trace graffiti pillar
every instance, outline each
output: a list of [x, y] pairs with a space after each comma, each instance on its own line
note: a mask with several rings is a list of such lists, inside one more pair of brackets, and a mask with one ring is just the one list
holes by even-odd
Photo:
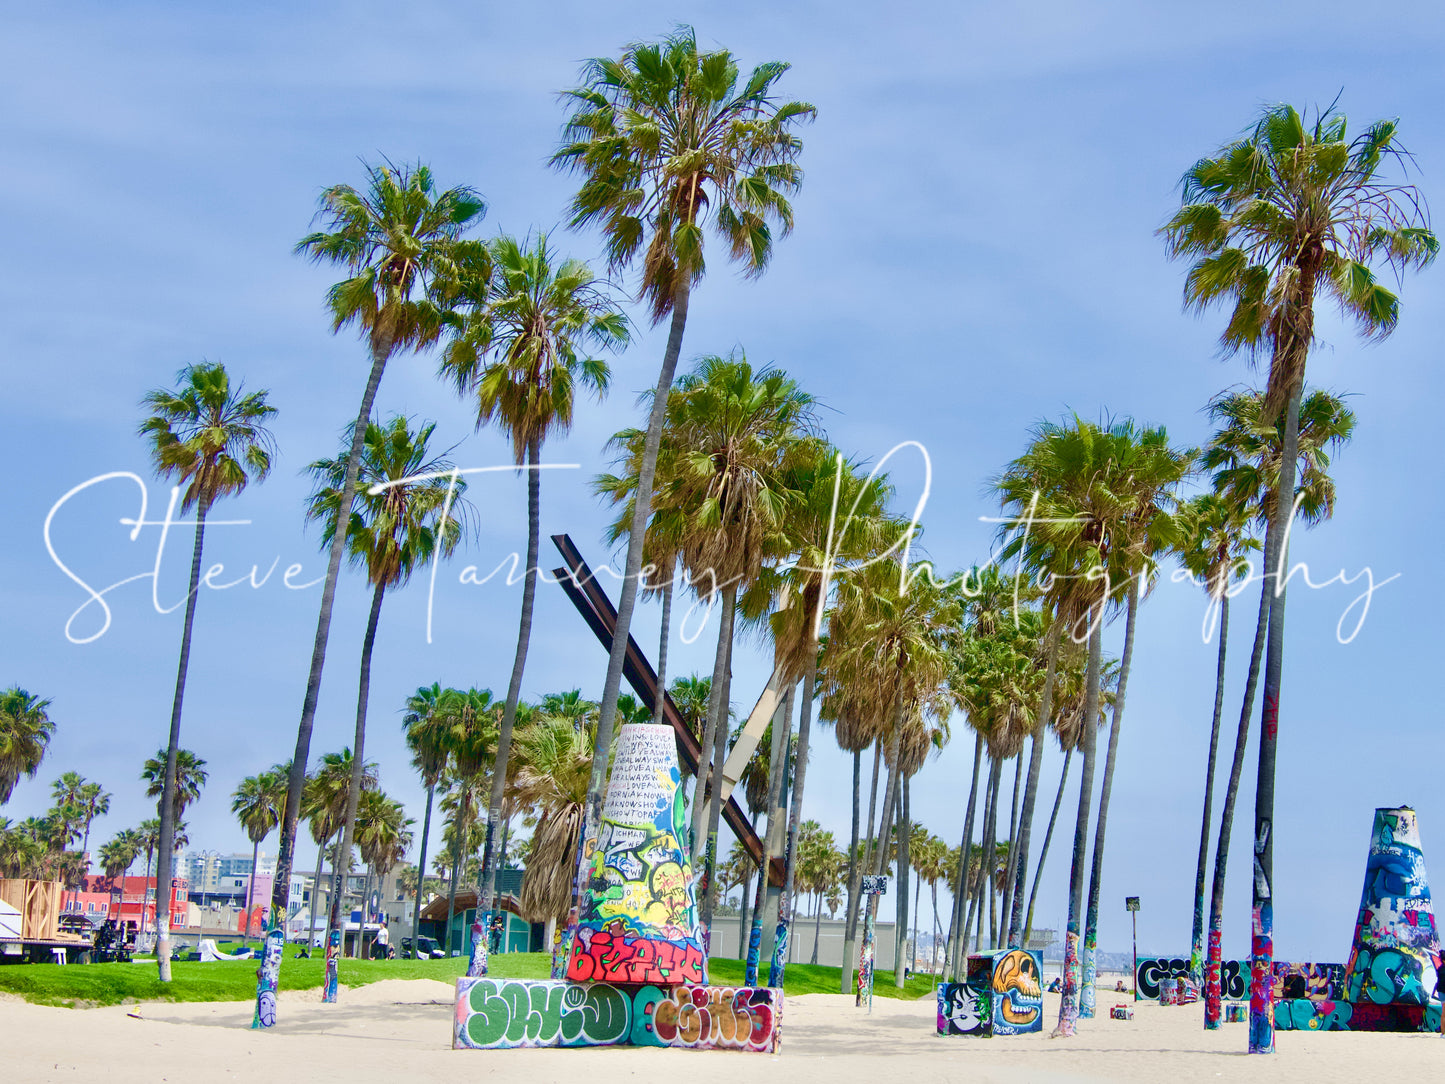
[[574, 942], [570, 947], [565, 977], [572, 982], [600, 981], [614, 983], [669, 985], [707, 983], [707, 965], [702, 932], [697, 919], [692, 871], [683, 842], [686, 830], [675, 736], [670, 726], [628, 723], [621, 728], [595, 848], [590, 856], [587, 881]]
[[[1415, 811], [1407, 807], [1376, 809], [1363, 891], [1351, 951], [1345, 967], [1344, 998], [1355, 1006], [1350, 1025], [1352, 1030], [1362, 1030], [1378, 1020], [1383, 1031], [1402, 1021], [1420, 1028], [1437, 980], [1437, 960], [1441, 947], [1435, 923]], [[1403, 1011], [1383, 1011], [1374, 1007], [1391, 1007]]]
[[864, 935], [859, 959], [855, 1006], [871, 1008], [874, 980], [875, 934], [875, 921], [879, 898], [887, 892], [889, 877], [873, 875], [862, 877], [862, 892], [867, 898]]

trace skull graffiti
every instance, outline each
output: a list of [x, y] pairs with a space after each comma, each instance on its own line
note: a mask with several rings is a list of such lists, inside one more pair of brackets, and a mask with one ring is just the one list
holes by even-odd
[[999, 1012], [1008, 1023], [1016, 1025], [1030, 1025], [1041, 1016], [1042, 1008], [1042, 995], [1036, 961], [1029, 953], [1019, 950], [1009, 951], [998, 963], [993, 974], [993, 989], [1000, 997]]

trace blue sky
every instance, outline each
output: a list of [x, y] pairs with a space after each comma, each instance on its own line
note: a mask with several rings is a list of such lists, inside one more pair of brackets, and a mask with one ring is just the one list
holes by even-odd
[[[490, 203], [483, 232], [553, 229], [560, 249], [591, 259], [597, 238], [560, 230], [572, 181], [546, 167], [580, 61], [685, 21], [750, 64], [780, 57], [794, 64], [781, 87], [820, 109], [805, 138], [797, 227], [760, 283], [739, 280], [717, 250], [692, 307], [684, 358], [743, 347], [754, 362], [782, 365], [824, 404], [827, 432], [844, 450], [874, 461], [903, 440], [927, 446], [934, 480], [923, 520], [929, 554], [946, 569], [987, 557], [988, 478], [1022, 449], [1029, 426], [1071, 410], [1165, 425], [1180, 445], [1207, 439], [1206, 400], [1252, 374], [1214, 349], [1222, 318], [1180, 314], [1182, 269], [1167, 262], [1154, 232], [1175, 204], [1181, 171], [1244, 127], [1263, 103], [1340, 104], [1356, 123], [1398, 115], [1427, 197], [1444, 177], [1438, 16], [1407, 7], [1364, 21], [1356, 4], [1035, 5], [1029, 17], [996, 5], [621, 4], [486, 8], [470, 5], [251, 6], [206, 12], [137, 4], [10, 8], [1, 45], [0, 200], [9, 258], [1, 262], [5, 529], [0, 535], [0, 680], [52, 698], [58, 736], [37, 780], [19, 785], [4, 816], [43, 812], [51, 778], [73, 768], [115, 793], [98, 840], [153, 813], [135, 776], [165, 735], [182, 613], [157, 614], [144, 579], [114, 591], [110, 629], [88, 645], [68, 642], [65, 624], [85, 597], [48, 555], [41, 528], [58, 498], [95, 475], [128, 470], [148, 480], [152, 516], [167, 503], [136, 432], [140, 396], [194, 360], [220, 360], [278, 406], [275, 474], [216, 513], [251, 523], [208, 532], [207, 555], [235, 578], [279, 560], [271, 581], [200, 598], [183, 741], [210, 762], [211, 783], [189, 817], [194, 844], [223, 851], [245, 847], [227, 802], [239, 778], [291, 755], [320, 589], [287, 590], [281, 573], [298, 562], [297, 584], [322, 574], [317, 535], [302, 528], [303, 465], [333, 451], [359, 399], [367, 359], [352, 335], [330, 335], [321, 297], [333, 274], [290, 255], [325, 184], [360, 181], [359, 159], [427, 160], [442, 185], [473, 184]], [[1347, 953], [1374, 806], [1414, 803], [1427, 847], [1445, 832], [1445, 800], [1429, 781], [1444, 752], [1427, 681], [1436, 651], [1422, 629], [1442, 603], [1434, 546], [1442, 468], [1428, 453], [1441, 383], [1435, 365], [1444, 281], [1438, 268], [1404, 283], [1401, 329], [1384, 345], [1364, 345], [1323, 309], [1310, 381], [1354, 396], [1358, 434], [1337, 462], [1336, 519], [1294, 542], [1317, 582], [1370, 566], [1383, 586], [1353, 643], [1336, 642], [1336, 621], [1363, 585], [1291, 592], [1277, 799], [1277, 953], [1286, 958], [1340, 961]], [[1143, 608], [1109, 825], [1100, 947], [1128, 949], [1124, 894], [1142, 894], [1141, 949], [1185, 952], [1215, 652], [1201, 641], [1202, 593], [1164, 583]], [[480, 536], [438, 575], [432, 644], [425, 641], [426, 579], [388, 599], [377, 646], [368, 743], [386, 786], [420, 820], [422, 792], [406, 766], [397, 710], [410, 690], [433, 681], [505, 689], [520, 598], [516, 587], [459, 585], [463, 565], [489, 567], [525, 543], [524, 486], [506, 472], [475, 486]], [[569, 531], [595, 566], [603, 562], [605, 516], [588, 489], [609, 434], [640, 419], [634, 396], [655, 379], [662, 337], [644, 327], [614, 368], [611, 397], [579, 409], [573, 434], [548, 446], [547, 459], [581, 466], [543, 479], [543, 533]], [[151, 569], [158, 529], [128, 539], [138, 490], [122, 480], [89, 488], [55, 513], [51, 536], [59, 558], [97, 588]], [[435, 358], [399, 356], [389, 365], [377, 409], [429, 418], [466, 466], [505, 464], [509, 449], [434, 378]], [[524, 694], [600, 687], [606, 658], [560, 591], [542, 589]], [[349, 744], [366, 592], [357, 574], [342, 583], [312, 752]], [[914, 808], [928, 828], [957, 843], [972, 745], [957, 717], [954, 742], [917, 777]], [[848, 764], [822, 735], [805, 812], [846, 838]], [[1225, 938], [1231, 956], [1247, 951], [1248, 827], [1237, 830]], [[1063, 926], [1070, 817], [1064, 816], [1041, 894], [1042, 925]], [[1255, 604], [1236, 605], [1225, 731], [1233, 729]], [[164, 606], [183, 599], [189, 537], [175, 531], [156, 587]], [[751, 643], [738, 650], [734, 701], [745, 710], [765, 679], [763, 651]], [[709, 668], [711, 631], [673, 647], [673, 671]], [[893, 473], [903, 504], [919, 493], [921, 469], [902, 458]], [[656, 606], [640, 614], [639, 640], [655, 644]], [[1251, 749], [1239, 823], [1251, 823]], [[77, 639], [96, 631], [93, 611], [74, 620]], [[1045, 765], [1046, 801], [1060, 760], [1052, 749]]]

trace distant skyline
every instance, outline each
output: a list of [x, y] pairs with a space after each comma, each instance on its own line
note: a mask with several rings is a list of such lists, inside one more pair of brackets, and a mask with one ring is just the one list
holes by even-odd
[[[1438, 118], [1445, 17], [1423, 6], [1368, 19], [1341, 3], [1162, 8], [1145, 3], [983, 5], [560, 4], [545, 8], [356, 5], [179, 11], [159, 3], [11, 9], [0, 45], [0, 212], [7, 224], [0, 398], [7, 528], [0, 536], [0, 681], [51, 699], [58, 732], [33, 781], [22, 781], [0, 815], [15, 820], [45, 811], [52, 779], [71, 769], [115, 794], [91, 832], [91, 849], [154, 813], [140, 765], [164, 743], [178, 650], [190, 529], [171, 527], [157, 578], [158, 528], [138, 519], [142, 489], [122, 475], [64, 496], [98, 475], [130, 472], [144, 485], [147, 520], [162, 518], [170, 491], [152, 473], [140, 438], [141, 397], [186, 364], [219, 359], [251, 389], [269, 389], [278, 447], [273, 476], [217, 509], [206, 560], [226, 590], [202, 590], [181, 741], [207, 760], [211, 780], [186, 817], [193, 848], [250, 852], [228, 807], [236, 782], [292, 755], [324, 570], [318, 532], [303, 525], [304, 466], [335, 453], [359, 400], [366, 357], [353, 334], [331, 335], [322, 297], [334, 274], [292, 255], [325, 184], [362, 182], [361, 161], [428, 162], [441, 187], [469, 184], [487, 198], [481, 233], [548, 231], [558, 249], [601, 265], [596, 235], [564, 229], [575, 179], [547, 168], [581, 62], [686, 22], [746, 64], [792, 62], [780, 88], [819, 107], [804, 130], [797, 226], [760, 281], [741, 281], [709, 239], [709, 274], [695, 294], [681, 370], [695, 357], [742, 348], [753, 362], [783, 367], [823, 404], [823, 425], [837, 446], [871, 464], [905, 441], [928, 449], [931, 484], [918, 548], [947, 573], [988, 559], [999, 513], [988, 484], [1023, 449], [1031, 426], [1075, 412], [1167, 426], [1173, 444], [1198, 445], [1210, 435], [1203, 407], [1220, 389], [1263, 380], [1241, 359], [1218, 359], [1223, 314], [1181, 314], [1183, 267], [1169, 262], [1156, 231], [1178, 202], [1178, 179], [1190, 163], [1237, 135], [1265, 105], [1340, 106], [1354, 125], [1399, 116], [1411, 180], [1445, 208], [1445, 139]], [[1351, 397], [1355, 439], [1334, 459], [1335, 519], [1292, 541], [1317, 583], [1369, 569], [1377, 590], [1353, 640], [1349, 605], [1370, 583], [1291, 591], [1277, 782], [1276, 957], [1342, 961], [1354, 924], [1374, 807], [1412, 803], [1430, 863], [1445, 878], [1445, 800], [1434, 778], [1445, 757], [1433, 696], [1436, 639], [1421, 630], [1445, 607], [1434, 539], [1442, 460], [1435, 454], [1445, 269], [1435, 267], [1401, 285], [1402, 320], [1388, 341], [1366, 345], [1327, 306], [1309, 383]], [[1138, 894], [1141, 951], [1186, 954], [1216, 648], [1202, 639], [1207, 599], [1188, 584], [1163, 581], [1143, 607], [1109, 822], [1099, 947], [1128, 950], [1124, 896]], [[367, 754], [419, 827], [425, 797], [401, 742], [400, 707], [418, 685], [507, 687], [518, 614], [518, 586], [472, 584], [525, 545], [525, 484], [510, 470], [477, 477], [478, 536], [431, 576], [389, 596], [374, 659]], [[590, 479], [611, 465], [604, 443], [619, 428], [639, 424], [665, 337], [631, 299], [632, 278], [617, 285], [637, 328], [632, 347], [612, 359], [612, 393], [602, 403], [584, 399], [567, 438], [548, 442], [543, 500], [543, 569], [560, 563], [545, 536], [569, 532], [594, 569], [622, 555], [603, 541], [612, 513], [591, 494]], [[506, 442], [434, 376], [437, 357], [397, 355], [376, 406], [438, 422], [436, 440], [463, 467], [507, 467]], [[556, 587], [542, 585], [523, 697], [574, 688], [599, 694], [607, 658]], [[343, 574], [312, 749], [314, 758], [350, 743], [367, 589], [360, 573]], [[952, 846], [960, 841], [973, 742], [961, 716], [914, 786], [915, 816]], [[851, 762], [817, 729], [805, 813], [847, 843]], [[1247, 953], [1254, 745], [1239, 800], [1224, 933], [1226, 959]], [[1221, 756], [1228, 760], [1252, 633], [1256, 587], [1234, 606]], [[1062, 929], [1074, 798], [1066, 792], [1035, 924]], [[715, 628], [691, 612], [670, 644], [669, 674], [710, 673]], [[746, 714], [767, 676], [766, 648], [750, 638], [737, 645], [732, 706]], [[906, 515], [925, 484], [918, 449], [904, 449], [888, 464]], [[634, 637], [654, 657], [659, 606], [640, 607]], [[1035, 832], [1042, 833], [1061, 756], [1051, 746]], [[111, 623], [46, 549], [104, 596]], [[316, 860], [304, 829], [297, 869]]]

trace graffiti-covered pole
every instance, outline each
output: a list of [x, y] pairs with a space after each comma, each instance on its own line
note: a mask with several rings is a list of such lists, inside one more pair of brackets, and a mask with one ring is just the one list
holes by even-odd
[[871, 1014], [874, 979], [875, 945], [875, 920], [879, 897], [886, 894], [889, 877], [881, 875], [869, 875], [862, 879], [862, 893], [867, 899], [864, 937], [859, 962], [857, 992], [855, 996], [855, 1007], [868, 1007]]
[[1132, 926], [1132, 956], [1131, 971], [1135, 971], [1135, 976], [1132, 981], [1133, 991], [1133, 999], [1136, 1003], [1139, 1000], [1137, 974], [1138, 959], [1137, 944], [1137, 913], [1140, 908], [1140, 898], [1136, 896], [1126, 897], [1126, 909], [1130, 913]]

